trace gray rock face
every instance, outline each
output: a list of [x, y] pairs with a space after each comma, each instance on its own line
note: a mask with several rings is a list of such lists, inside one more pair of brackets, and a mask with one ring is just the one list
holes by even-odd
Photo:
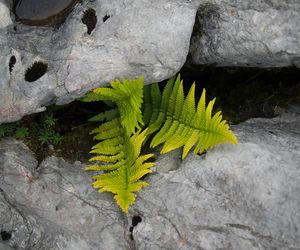
[[30, 150], [23, 144], [14, 140], [5, 140], [0, 143], [0, 231], [5, 231], [12, 235], [9, 240], [0, 242], [4, 247], [0, 249], [8, 249], [8, 245], [16, 249], [44, 250], [55, 249], [73, 249], [77, 250], [100, 249], [128, 249], [129, 235], [127, 238], [124, 229], [127, 223], [116, 206], [112, 205], [113, 201], [110, 194], [100, 194], [91, 187], [91, 176], [82, 170], [84, 166], [79, 163], [70, 164], [62, 159], [54, 157], [49, 157], [37, 168], [38, 164]]
[[[151, 1], [145, 0], [112, 0], [84, 1], [76, 6], [63, 25], [58, 28], [33, 27], [15, 23], [14, 18], [8, 7], [12, 1], [0, 0], [0, 66], [0, 123], [18, 120], [25, 114], [42, 111], [44, 106], [54, 102], [58, 104], [67, 103], [81, 96], [93, 88], [106, 85], [110, 80], [127, 78], [129, 79], [143, 76], [146, 83], [160, 81], [174, 75], [185, 62], [198, 5], [198, 1], [160, 0]], [[94, 18], [93, 11], [85, 12], [89, 9], [94, 9], [97, 20], [95, 28], [91, 30]], [[91, 27], [87, 27], [82, 20], [86, 12], [86, 19], [91, 20]]]
[[254, 0], [238, 0], [234, 1], [228, 0], [220, 0], [202, 1], [201, 2], [196, 20], [196, 28], [191, 43], [191, 52], [192, 62], [196, 64], [215, 64], [221, 66], [281, 67], [284, 66], [293, 66], [300, 67], [300, 2], [297, 0], [270, 0], [266, 1]]
[[[0, 0], [0, 91], [0, 123], [16, 121], [26, 114], [43, 111], [49, 103], [64, 104], [70, 102], [96, 87], [105, 86], [111, 80], [144, 76], [146, 84], [163, 80], [175, 74], [183, 66], [189, 50], [194, 64], [216, 64], [222, 66], [243, 66], [276, 67], [295, 65], [300, 68], [300, 4], [299, 0], [271, 1], [228, 1], [214, 0], [210, 1], [198, 0], [157, 0], [153, 1], [143, 0], [109, 0], [83, 1], [76, 6], [62, 26], [54, 28], [48, 27], [32, 27], [17, 23], [10, 10], [12, 1]], [[190, 48], [189, 44], [197, 10], [198, 14]]]
[[239, 140], [239, 146], [223, 145], [209, 152], [204, 156], [190, 155], [176, 170], [165, 172], [166, 168], [173, 169], [175, 159], [165, 156], [158, 160], [157, 172], [161, 166], [165, 168], [163, 172], [150, 176], [151, 187], [142, 191], [137, 203], [134, 208], [134, 212], [141, 215], [144, 220], [135, 227], [133, 235], [138, 249], [274, 249], [300, 249], [300, 195], [300, 116], [288, 116], [270, 120], [260, 119], [254, 119], [237, 126], [234, 130]]
[[[233, 128], [240, 142], [237, 146], [221, 145], [203, 156], [191, 155], [181, 163], [179, 151], [159, 157], [154, 173], [146, 178], [152, 185], [139, 193], [137, 201], [130, 211], [127, 217], [121, 213], [110, 194], [98, 192], [92, 189], [90, 174], [83, 171], [84, 165], [78, 162], [71, 164], [58, 157], [47, 157], [39, 166], [33, 154], [23, 143], [10, 139], [0, 141], [0, 231], [11, 234], [11, 238], [4, 241], [0, 239], [0, 249], [73, 249], [226, 249], [300, 249], [300, 195], [300, 114], [294, 115], [289, 114], [270, 120], [264, 119], [254, 119]], [[132, 228], [131, 224], [133, 216], [140, 216], [142, 221]], [[130, 226], [133, 240], [130, 239]]]

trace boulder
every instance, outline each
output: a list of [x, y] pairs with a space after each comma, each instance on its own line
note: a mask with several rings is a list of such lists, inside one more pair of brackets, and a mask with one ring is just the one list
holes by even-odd
[[0, 249], [29, 249], [33, 250], [60, 249], [84, 250], [89, 249], [260, 249], [298, 249], [300, 245], [300, 211], [300, 114], [293, 113], [272, 119], [253, 119], [233, 127], [239, 141], [238, 145], [221, 145], [203, 155], [190, 155], [182, 162], [178, 151], [158, 157], [154, 173], [145, 178], [151, 185], [139, 192], [136, 203], [131, 207], [128, 215], [122, 214], [110, 193], [99, 193], [91, 187], [91, 173], [83, 171], [85, 164], [79, 162], [69, 163], [61, 158], [49, 156], [39, 164], [34, 155], [22, 142], [11, 139], [0, 140]]
[[62, 159], [53, 156], [46, 159], [39, 165], [33, 154], [23, 143], [9, 139], [0, 142], [0, 231], [11, 236], [7, 239], [2, 238], [1, 244], [18, 249], [43, 250], [56, 249], [84, 250], [95, 249], [126, 249], [130, 243], [129, 235], [126, 239], [125, 231], [127, 220], [115, 205], [111, 194], [100, 194], [91, 187], [91, 175], [83, 171], [84, 165], [78, 162], [71, 164]]
[[174, 159], [175, 155], [171, 156], [167, 155], [158, 159], [157, 172], [149, 177], [150, 187], [139, 193], [140, 197], [133, 208], [134, 213], [141, 217], [141, 222], [132, 230], [137, 249], [234, 249], [238, 250], [269, 249], [300, 249], [300, 195], [300, 114], [297, 115], [285, 115], [281, 117], [272, 119], [253, 119], [234, 127], [234, 131], [240, 141], [238, 145], [222, 145], [202, 156], [190, 155], [179, 165], [180, 154]]
[[[68, 103], [82, 96], [93, 88], [106, 85], [110, 81], [115, 79], [134, 78], [143, 76], [146, 83], [161, 81], [173, 75], [181, 68], [185, 61], [188, 53], [190, 40], [198, 5], [198, 0], [188, 1], [183, 2], [178, 0], [158, 0], [154, 1], [142, 0], [133, 0], [129, 1], [121, 0], [112, 1], [108, 0], [82, 1], [76, 5], [63, 24], [53, 27], [43, 27], [29, 26], [15, 21], [14, 15], [10, 12], [12, 1], [0, 0], [0, 12], [1, 16], [0, 25], [0, 123], [15, 121], [27, 114], [43, 111], [45, 106], [51, 103], [62, 104]], [[26, 16], [26, 21], [31, 16]]]
[[191, 41], [191, 62], [194, 64], [214, 64], [220, 66], [280, 67], [287, 66], [293, 66], [300, 67], [300, 1], [296, 0], [270, 0], [266, 1], [254, 0], [239, 0], [235, 1], [225, 0], [216, 0], [206, 1], [200, 0], [201, 3], [197, 15], [195, 27]]

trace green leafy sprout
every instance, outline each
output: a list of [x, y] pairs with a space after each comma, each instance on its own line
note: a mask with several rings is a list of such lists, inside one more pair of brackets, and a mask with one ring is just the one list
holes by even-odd
[[13, 136], [19, 139], [23, 139], [31, 137], [31, 138], [35, 138], [43, 145], [49, 144], [58, 145], [62, 142], [63, 136], [56, 130], [57, 120], [58, 119], [54, 118], [52, 113], [43, 113], [39, 122], [35, 122], [26, 125], [21, 122], [10, 123], [6, 124], [0, 124], [0, 138], [8, 136]]
[[41, 126], [35, 126], [35, 129], [37, 130], [38, 138], [39, 142], [40, 140], [41, 145], [48, 144], [59, 145], [61, 142], [63, 138], [59, 133], [55, 131], [55, 127], [57, 122], [57, 119], [53, 117], [53, 114], [51, 113], [47, 113], [43, 115], [41, 121]]
[[29, 136], [29, 129], [25, 127], [18, 127], [15, 132], [15, 136], [16, 138], [21, 139], [25, 138]]

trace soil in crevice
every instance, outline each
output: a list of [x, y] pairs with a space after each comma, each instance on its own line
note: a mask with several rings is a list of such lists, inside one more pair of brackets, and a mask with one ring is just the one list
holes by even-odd
[[[216, 102], [214, 111], [222, 110], [223, 116], [233, 125], [251, 118], [258, 117], [270, 118], [276, 116], [287, 109], [290, 105], [300, 105], [300, 69], [294, 68], [263, 69], [245, 68], [218, 68], [212, 67], [184, 67], [181, 71], [181, 76], [184, 81], [184, 85], [186, 93], [193, 82], [196, 82], [196, 98], [200, 97], [203, 88], [206, 89], [207, 97], [207, 101], [216, 97]], [[46, 143], [42, 145], [35, 133], [31, 128], [33, 123], [41, 126], [43, 114], [36, 114], [24, 117], [16, 126], [29, 127], [29, 135], [23, 139], [28, 146], [36, 153], [39, 162], [49, 155], [61, 156], [70, 161], [74, 161], [79, 160], [86, 163], [91, 156], [89, 152], [92, 146], [96, 144], [89, 132], [97, 126], [97, 123], [87, 122], [88, 119], [97, 114], [112, 108], [101, 102], [87, 103], [76, 101], [70, 104], [62, 106], [51, 106], [47, 108], [48, 114], [51, 114], [56, 121], [53, 130], [63, 138], [58, 145], [50, 145]], [[166, 82], [161, 82], [160, 86], [162, 90]]]
[[184, 81], [186, 90], [190, 87], [193, 82], [196, 82], [196, 91], [199, 98], [203, 88], [206, 88], [207, 100], [210, 100], [216, 97], [215, 110], [222, 110], [225, 118], [231, 122], [236, 124], [251, 118], [260, 117], [269, 118], [274, 117], [283, 112], [292, 105], [300, 105], [300, 69], [294, 67], [265, 69], [249, 68], [233, 68], [229, 67], [221, 68], [211, 66], [205, 67], [184, 67], [181, 71], [181, 76]]

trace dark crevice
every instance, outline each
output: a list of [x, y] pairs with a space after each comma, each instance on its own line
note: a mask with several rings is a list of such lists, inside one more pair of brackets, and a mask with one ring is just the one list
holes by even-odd
[[133, 235], [133, 231], [134, 227], [138, 225], [138, 223], [142, 222], [142, 220], [141, 216], [137, 215], [136, 217], [135, 215], [132, 219], [132, 225], [129, 230], [130, 232], [130, 239], [133, 240], [134, 240]]
[[142, 218], [139, 216], [134, 216], [132, 219], [132, 225], [133, 227], [137, 226], [138, 223], [142, 222]]
[[12, 236], [10, 232], [5, 231], [1, 231], [1, 237], [3, 241], [7, 241], [11, 239]]
[[47, 72], [48, 64], [38, 61], [39, 62], [34, 62], [34, 64], [26, 70], [25, 76], [25, 80], [28, 82], [33, 82], [37, 80], [41, 77]]
[[103, 22], [106, 22], [110, 17], [110, 15], [105, 15], [103, 18]]
[[181, 70], [181, 75], [184, 80], [184, 84], [186, 92], [193, 83], [196, 82], [196, 95], [198, 99], [204, 87], [206, 89], [207, 99], [212, 99], [216, 96], [216, 102], [215, 104], [216, 110], [222, 110], [223, 117], [231, 123], [236, 124], [251, 118], [258, 117], [270, 118], [277, 116], [281, 112], [294, 105], [299, 105], [300, 101], [300, 69], [295, 67], [277, 68], [264, 69], [264, 68], [227, 67], [203, 66], [197, 66], [193, 65], [189, 62]]
[[9, 65], [9, 69], [10, 73], [11, 73], [16, 62], [16, 58], [14, 55], [10, 57]]
[[140, 180], [144, 180], [148, 178], [148, 176], [150, 176], [149, 172], [148, 174], [146, 174], [140, 178]]
[[207, 155], [205, 154], [207, 153], [205, 149], [204, 151], [200, 153], [199, 151], [197, 154], [197, 155], [202, 156]]
[[83, 23], [87, 26], [87, 33], [90, 34], [94, 30], [97, 23], [97, 19], [96, 12], [94, 9], [90, 8], [91, 9], [86, 10], [83, 15], [82, 19], [81, 19]]

